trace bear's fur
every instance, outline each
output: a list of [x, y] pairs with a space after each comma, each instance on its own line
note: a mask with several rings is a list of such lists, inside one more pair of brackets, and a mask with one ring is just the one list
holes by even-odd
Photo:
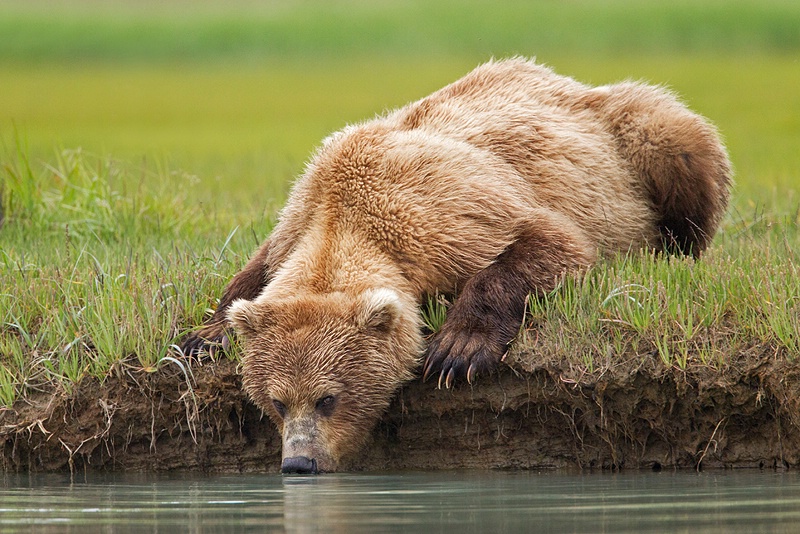
[[285, 472], [333, 471], [357, 453], [399, 386], [415, 376], [423, 349], [419, 305], [435, 293], [458, 295], [444, 324], [428, 344], [423, 376], [436, 376], [440, 387], [487, 372], [500, 361], [521, 325], [526, 298], [549, 293], [563, 274], [582, 270], [604, 254], [646, 248], [697, 256], [710, 243], [728, 202], [731, 167], [715, 129], [663, 89], [633, 82], [591, 88], [523, 58], [486, 63], [454, 83], [421, 100], [370, 121], [348, 127], [326, 139], [294, 187], [272, 235], [229, 284], [212, 319], [183, 343], [188, 353], [225, 345], [228, 320], [244, 342], [243, 382], [248, 395], [281, 427]]

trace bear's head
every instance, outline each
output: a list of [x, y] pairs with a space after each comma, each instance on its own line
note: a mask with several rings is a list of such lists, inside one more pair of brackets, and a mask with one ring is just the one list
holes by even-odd
[[413, 377], [420, 353], [421, 337], [415, 305], [402, 299], [393, 289], [367, 289], [355, 295], [338, 292], [271, 298], [268, 290], [254, 301], [237, 300], [231, 306], [228, 316], [244, 346], [243, 371], [244, 388], [253, 401], [276, 423], [282, 435], [283, 472], [312, 473], [337, 470], [343, 459], [352, 458], [361, 449], [398, 388]]

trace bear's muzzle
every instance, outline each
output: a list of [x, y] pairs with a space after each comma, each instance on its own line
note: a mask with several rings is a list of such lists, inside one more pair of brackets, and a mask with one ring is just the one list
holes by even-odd
[[327, 443], [320, 431], [318, 417], [314, 414], [308, 413], [296, 416], [287, 415], [282, 429], [283, 437], [283, 458], [281, 470], [284, 474], [294, 473], [301, 474], [317, 474], [321, 472], [335, 470], [335, 464], [327, 448]]
[[318, 474], [317, 464], [316, 459], [310, 459], [304, 456], [297, 456], [289, 458], [285, 458], [282, 463], [281, 472], [284, 474]]

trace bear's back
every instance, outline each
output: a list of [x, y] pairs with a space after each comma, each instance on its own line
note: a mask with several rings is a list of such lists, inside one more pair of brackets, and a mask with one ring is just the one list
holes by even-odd
[[582, 227], [602, 249], [616, 250], [656, 240], [652, 211], [643, 199], [646, 195], [640, 177], [616, 149], [617, 143], [602, 107], [608, 93], [605, 88], [592, 88], [535, 63], [520, 58], [484, 64], [452, 84], [387, 116], [382, 122], [388, 128], [457, 140], [490, 154], [525, 180], [528, 189], [520, 192], [538, 204], [562, 213]]
[[358, 255], [368, 243], [376, 244], [418, 287], [446, 290], [456, 286], [487, 265], [514, 240], [519, 229], [530, 224], [546, 210], [573, 228], [594, 249], [592, 253], [658, 245], [661, 238], [651, 202], [641, 175], [622, 154], [604, 106], [614, 87], [592, 88], [529, 61], [514, 59], [484, 64], [462, 78], [427, 97], [378, 118], [345, 128], [326, 139], [294, 188], [275, 232], [275, 264], [280, 264], [294, 249], [302, 256], [317, 258], [321, 252], [341, 258]]

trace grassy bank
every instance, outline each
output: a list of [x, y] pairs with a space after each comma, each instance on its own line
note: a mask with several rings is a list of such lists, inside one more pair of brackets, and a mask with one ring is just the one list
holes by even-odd
[[561, 72], [597, 84], [631, 77], [669, 85], [721, 128], [738, 174], [733, 206], [711, 251], [699, 262], [627, 256], [602, 264], [540, 303], [532, 303], [525, 348], [565, 360], [590, 373], [625, 360], [655, 357], [663, 366], [724, 368], [732, 354], [758, 347], [782, 358], [800, 355], [800, 276], [795, 260], [800, 252], [800, 70], [796, 59], [800, 46], [800, 8], [793, 2], [629, 3], [610, 1], [562, 7], [550, 3], [454, 4], [446, 3], [284, 3], [281, 8], [239, 4], [223, 13], [208, 2], [186, 17], [181, 2], [148, 9], [87, 1], [66, 10], [12, 2], [0, 6], [0, 109], [2, 224], [0, 228], [0, 403], [7, 405], [30, 392], [56, 384], [69, 392], [82, 378], [183, 364], [169, 353], [169, 345], [202, 319], [228, 279], [269, 231], [290, 183], [316, 144], [332, 130], [420, 97], [452, 80], [492, 55], [535, 54]]

